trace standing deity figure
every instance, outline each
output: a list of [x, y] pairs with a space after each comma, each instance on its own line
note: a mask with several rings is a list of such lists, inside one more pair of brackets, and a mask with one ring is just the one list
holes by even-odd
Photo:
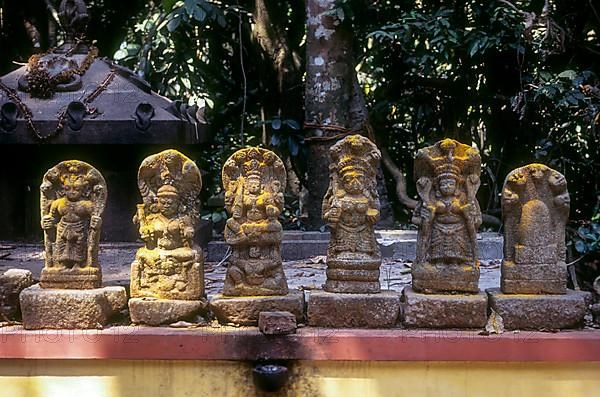
[[232, 247], [232, 254], [230, 258], [223, 292], [225, 296], [283, 295], [289, 292], [282, 266], [280, 248], [283, 232], [278, 217], [283, 210], [284, 200], [283, 192], [286, 185], [286, 173], [284, 165], [280, 158], [269, 150], [253, 147], [237, 151], [225, 162], [222, 172], [222, 180], [225, 191], [225, 207], [231, 216], [227, 221], [224, 233], [225, 240]]
[[565, 227], [568, 220], [570, 199], [565, 178], [562, 174], [542, 164], [531, 164], [512, 171], [505, 180], [502, 196], [502, 209], [505, 228], [504, 251], [501, 285], [503, 293], [516, 294], [566, 294], [567, 271], [565, 261], [566, 250], [565, 243]]
[[323, 289], [328, 292], [351, 293], [380, 293], [380, 284], [379, 280], [381, 260], [380, 250], [374, 235], [374, 225], [378, 221], [380, 207], [376, 181], [376, 171], [382, 154], [370, 140], [360, 135], [352, 135], [341, 140], [330, 148], [330, 184], [323, 201], [322, 212], [323, 219], [329, 223], [331, 235], [327, 253], [327, 279]]
[[106, 182], [100, 172], [87, 163], [75, 160], [69, 160], [60, 163], [46, 172], [40, 187], [41, 195], [41, 225], [44, 232], [45, 256], [45, 266], [41, 274], [40, 284], [42, 288], [73, 289], [82, 289], [99, 288], [101, 284], [101, 271], [98, 261], [98, 250], [102, 221], [101, 216], [105, 207], [107, 196]]
[[412, 279], [413, 287], [417, 292], [432, 293], [478, 293], [479, 267], [476, 232], [481, 224], [481, 212], [476, 196], [480, 184], [481, 160], [478, 150], [451, 139], [445, 139], [432, 146], [421, 149], [417, 155], [414, 169], [419, 201], [413, 215], [413, 222], [419, 226], [416, 257], [412, 270]]
[[174, 150], [167, 150], [148, 157], [142, 162], [138, 172], [138, 186], [144, 203], [138, 204], [137, 212], [133, 220], [145, 245], [137, 251], [131, 270], [131, 297], [182, 300], [199, 300], [204, 295], [203, 266], [203, 253], [194, 246], [194, 235], [199, 221], [200, 193], [202, 184], [200, 171], [194, 162], [182, 154]]

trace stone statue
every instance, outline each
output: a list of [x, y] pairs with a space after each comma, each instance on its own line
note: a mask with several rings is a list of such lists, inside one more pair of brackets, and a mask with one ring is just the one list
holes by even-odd
[[41, 185], [41, 224], [44, 231], [45, 255], [45, 266], [41, 274], [41, 288], [82, 289], [99, 288], [101, 284], [101, 271], [98, 261], [98, 247], [102, 221], [101, 216], [105, 207], [107, 196], [106, 183], [100, 172], [87, 163], [75, 160], [64, 161], [47, 171]]
[[137, 251], [131, 270], [131, 298], [149, 298], [183, 300], [198, 300], [204, 295], [203, 266], [203, 251], [195, 249], [193, 240], [199, 219], [200, 193], [202, 184], [200, 171], [194, 162], [182, 154], [174, 150], [167, 150], [148, 157], [142, 163], [138, 172], [138, 186], [144, 203], [138, 205], [133, 221], [138, 227], [140, 236], [146, 245]]
[[432, 293], [446, 293], [459, 292], [478, 293], [479, 267], [476, 234], [481, 222], [481, 212], [476, 196], [480, 183], [481, 161], [478, 150], [451, 139], [445, 139], [432, 146], [419, 150], [415, 163], [415, 176], [418, 194], [420, 199], [413, 216], [413, 222], [419, 226], [416, 259], [412, 267], [413, 287], [417, 292]]
[[330, 185], [324, 197], [322, 211], [323, 219], [329, 223], [331, 230], [331, 237], [327, 254], [327, 280], [323, 290], [330, 292], [353, 293], [376, 293], [380, 291], [379, 279], [381, 260], [380, 250], [374, 235], [374, 226], [379, 218], [379, 200], [376, 183], [376, 171], [382, 154], [370, 140], [360, 135], [351, 135], [338, 142], [330, 148]]
[[503, 293], [524, 294], [539, 294], [543, 293], [558, 294], [566, 294], [567, 272], [565, 261], [566, 250], [565, 243], [565, 227], [568, 220], [570, 199], [565, 178], [562, 174], [542, 164], [531, 164], [512, 171], [505, 180], [502, 196], [502, 209], [505, 227], [504, 256], [502, 267], [502, 289]]
[[59, 19], [63, 28], [67, 34], [67, 39], [71, 40], [76, 37], [84, 34], [90, 18], [88, 13], [88, 9], [84, 0], [62, 0], [59, 6], [58, 15], [59, 15]]
[[231, 217], [227, 221], [224, 233], [225, 239], [232, 248], [232, 255], [229, 261], [223, 295], [228, 296], [276, 295], [284, 295], [288, 293], [288, 287], [282, 267], [280, 248], [282, 237], [282, 227], [278, 220], [284, 204], [283, 192], [286, 185], [286, 173], [283, 162], [271, 151], [255, 147], [238, 150], [223, 165], [222, 180], [225, 191], [225, 206]]

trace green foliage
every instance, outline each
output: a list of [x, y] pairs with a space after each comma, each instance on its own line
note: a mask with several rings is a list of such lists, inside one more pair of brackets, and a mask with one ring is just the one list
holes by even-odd
[[[549, 2], [549, 9], [543, 10], [544, 2], [507, 1], [499, 0], [483, 2], [445, 2], [425, 1], [376, 1], [354, 17], [358, 35], [366, 38], [357, 49], [360, 59], [359, 77], [366, 87], [372, 119], [382, 145], [386, 145], [393, 158], [411, 175], [414, 155], [417, 149], [446, 136], [473, 143], [480, 149], [484, 163], [483, 183], [479, 198], [485, 212], [499, 216], [499, 195], [505, 175], [513, 168], [535, 161], [548, 164], [566, 175], [573, 202], [572, 219], [590, 219], [597, 201], [596, 193], [600, 186], [597, 172], [600, 166], [598, 131], [600, 95], [585, 88], [599, 86], [600, 46], [597, 34], [600, 30], [600, 22], [589, 2]], [[349, 7], [357, 8], [360, 1], [355, 1]]]
[[573, 239], [575, 250], [582, 255], [600, 252], [600, 213], [597, 213], [587, 225], [581, 226], [578, 228], [576, 234]]

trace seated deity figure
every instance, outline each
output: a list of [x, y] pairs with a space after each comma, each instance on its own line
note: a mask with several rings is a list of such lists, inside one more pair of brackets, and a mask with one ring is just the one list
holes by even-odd
[[376, 183], [376, 170], [381, 155], [376, 146], [368, 139], [359, 135], [354, 135], [345, 138], [330, 148], [330, 186], [324, 198], [322, 211], [324, 220], [328, 222], [331, 230], [331, 237], [327, 254], [327, 279], [324, 289], [329, 292], [356, 293], [376, 293], [380, 291], [379, 272], [381, 261], [380, 251], [374, 233], [374, 226], [379, 218], [379, 201]]
[[232, 155], [224, 164], [222, 177], [225, 194], [225, 207], [231, 216], [227, 221], [224, 233], [225, 240], [232, 247], [223, 294], [231, 296], [276, 295], [285, 295], [288, 291], [287, 283], [283, 272], [280, 248], [282, 237], [282, 227], [278, 218], [283, 209], [284, 200], [283, 191], [286, 181], [285, 169], [281, 160], [273, 153], [267, 150], [258, 148], [241, 149]]
[[41, 188], [41, 225], [44, 233], [46, 261], [41, 276], [41, 287], [46, 288], [67, 288], [80, 289], [101, 287], [101, 272], [98, 263], [98, 245], [102, 221], [101, 217], [106, 201], [106, 184], [101, 174], [87, 163], [72, 160], [60, 163], [45, 174]]
[[414, 213], [413, 220], [419, 227], [416, 260], [412, 267], [413, 279], [413, 288], [417, 291], [429, 293], [478, 292], [479, 268], [477, 245], [477, 230], [481, 223], [481, 212], [475, 196], [480, 183], [480, 158], [477, 150], [453, 140], [446, 139], [419, 151], [415, 164], [415, 175], [420, 201]]
[[180, 153], [173, 150], [168, 150], [144, 159], [138, 174], [138, 183], [144, 204], [138, 204], [138, 209], [133, 221], [138, 226], [139, 234], [145, 245], [136, 252], [136, 259], [132, 265], [131, 296], [164, 299], [193, 300], [202, 298], [204, 292], [203, 277], [203, 253], [194, 247], [194, 237], [199, 216], [199, 195], [201, 187], [201, 178], [199, 170], [192, 161]]

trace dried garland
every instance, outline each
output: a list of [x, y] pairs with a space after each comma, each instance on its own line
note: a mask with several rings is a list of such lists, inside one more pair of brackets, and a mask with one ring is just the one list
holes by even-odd
[[[64, 123], [67, 116], [67, 110], [65, 107], [58, 115], [57, 127], [47, 135], [42, 135], [40, 131], [35, 127], [33, 120], [33, 115], [29, 107], [19, 98], [17, 91], [7, 86], [2, 82], [0, 80], [0, 90], [4, 92], [7, 96], [17, 107], [24, 118], [28, 128], [38, 140], [45, 141], [59, 134], [64, 128]], [[94, 114], [98, 113], [97, 108], [93, 108], [89, 106], [102, 92], [106, 90], [113, 80], [116, 74], [116, 70], [112, 67], [109, 73], [105, 78], [82, 102], [86, 108], [86, 114]]]
[[[83, 76], [87, 71], [97, 57], [99, 52], [97, 47], [91, 46], [85, 58], [79, 66], [62, 72], [51, 78], [48, 71], [40, 66], [40, 60], [45, 56], [55, 53], [55, 49], [52, 49], [47, 52], [33, 55], [28, 59], [28, 66], [29, 72], [27, 76], [29, 91], [33, 96], [40, 98], [49, 98], [53, 96], [56, 91], [56, 87], [60, 84], [69, 82], [72, 76], [76, 74]], [[78, 41], [64, 56], [70, 56], [79, 45]]]

